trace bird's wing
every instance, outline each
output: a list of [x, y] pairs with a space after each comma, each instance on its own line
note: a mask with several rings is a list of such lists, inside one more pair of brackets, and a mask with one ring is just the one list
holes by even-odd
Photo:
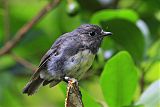
[[51, 55], [56, 54], [57, 50], [57, 48], [53, 48], [55, 49], [49, 49], [47, 52], [42, 58], [40, 62], [39, 67], [40, 68], [49, 60]]
[[52, 55], [58, 55], [59, 54], [59, 50], [61, 46], [63, 43], [64, 40], [65, 42], [65, 38], [66, 34], [63, 35], [56, 40], [55, 42], [49, 50], [48, 52], [47, 50], [47, 52], [42, 58], [40, 62], [39, 67], [40, 68], [49, 60]]
[[64, 35], [62, 36], [56, 40], [56, 41], [52, 46], [46, 53], [42, 58], [41, 60], [38, 68], [31, 78], [31, 81], [39, 77], [40, 72], [43, 68], [48, 60], [50, 59], [52, 55], [56, 55], [59, 54], [59, 49], [61, 45], [65, 39], [64, 36], [66, 35]]
[[[56, 40], [56, 41], [52, 46], [48, 52], [43, 56], [39, 65], [38, 69], [32, 77], [32, 79], [34, 79], [38, 77], [41, 70], [45, 69], [46, 62], [49, 60], [50, 60], [51, 56], [55, 55], [55, 56], [61, 53], [62, 54], [64, 55], [61, 55], [65, 57], [67, 56], [71, 56], [76, 54], [79, 50], [83, 48], [84, 47], [80, 44], [81, 42], [77, 40], [78, 39], [74, 37], [76, 36], [72, 36], [72, 37], [67, 33], [65, 34]], [[67, 38], [64, 36], [68, 36]]]

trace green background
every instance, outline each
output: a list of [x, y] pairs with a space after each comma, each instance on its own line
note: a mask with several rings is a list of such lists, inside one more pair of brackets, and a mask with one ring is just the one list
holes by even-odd
[[[88, 23], [100, 25], [104, 30], [112, 32], [112, 36], [104, 39], [100, 49], [91, 68], [79, 83], [82, 94], [83, 103], [85, 107], [160, 107], [160, 9], [160, 0], [85, 0], [62, 0], [58, 6], [42, 18], [39, 23], [29, 30], [24, 38], [13, 49], [11, 53], [0, 56], [0, 107], [64, 107], [64, 105], [66, 94], [66, 88], [67, 84], [63, 82], [53, 88], [45, 87], [41, 87], [35, 95], [29, 96], [22, 94], [22, 90], [25, 85], [33, 73], [33, 71], [14, 57], [13, 53], [18, 57], [28, 62], [34, 66], [38, 66], [41, 58], [59, 36], [74, 29], [84, 23]], [[7, 41], [11, 40], [19, 29], [29, 21], [47, 4], [52, 0], [0, 0], [0, 48], [2, 48]]]

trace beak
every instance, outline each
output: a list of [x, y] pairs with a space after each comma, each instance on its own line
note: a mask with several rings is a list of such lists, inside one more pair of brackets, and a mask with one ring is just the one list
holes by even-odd
[[102, 33], [101, 31], [102, 36], [109, 36], [113, 34], [110, 32], [106, 32], [102, 30]]

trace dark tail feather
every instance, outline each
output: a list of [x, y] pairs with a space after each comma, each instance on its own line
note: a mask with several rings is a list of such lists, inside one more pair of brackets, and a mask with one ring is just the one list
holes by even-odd
[[39, 77], [36, 79], [31, 81], [27, 84], [23, 90], [23, 93], [26, 94], [30, 95], [34, 94], [39, 87], [42, 83], [44, 80]]

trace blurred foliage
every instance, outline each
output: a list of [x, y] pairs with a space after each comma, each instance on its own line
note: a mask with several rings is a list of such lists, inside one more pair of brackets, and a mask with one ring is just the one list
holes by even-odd
[[[101, 79], [101, 84], [102, 90], [104, 94], [104, 96], [109, 106], [110, 105], [112, 107], [119, 107], [128, 105], [131, 103], [134, 92], [136, 88], [138, 82], [138, 78], [137, 71], [136, 67], [135, 67], [131, 57], [127, 52], [120, 52], [107, 62], [103, 72], [100, 79]], [[125, 65], [122, 65], [123, 64]], [[108, 72], [105, 72], [106, 71]]]
[[[85, 107], [98, 107], [102, 106], [107, 107], [160, 107], [160, 9], [160, 0], [88, 0], [87, 2], [84, 0], [62, 0], [60, 4], [46, 16], [35, 26], [31, 29], [23, 39], [13, 50], [16, 55], [25, 59], [34, 65], [38, 65], [41, 58], [45, 52], [49, 49], [52, 44], [61, 34], [71, 31], [83, 23], [90, 23], [100, 25], [104, 29], [113, 33], [113, 36], [109, 38], [105, 38], [93, 64], [91, 69], [87, 72], [84, 78], [80, 82], [82, 96]], [[29, 97], [22, 94], [22, 90], [33, 72], [29, 69], [24, 67], [23, 64], [16, 62], [12, 55], [8, 54], [0, 58], [0, 107], [63, 107], [65, 99], [66, 86], [63, 82], [51, 89], [47, 87], [42, 88], [34, 95]], [[6, 41], [11, 39], [16, 32], [27, 22], [38, 13], [38, 11], [45, 5], [52, 0], [0, 0], [0, 47], [2, 47]]]

